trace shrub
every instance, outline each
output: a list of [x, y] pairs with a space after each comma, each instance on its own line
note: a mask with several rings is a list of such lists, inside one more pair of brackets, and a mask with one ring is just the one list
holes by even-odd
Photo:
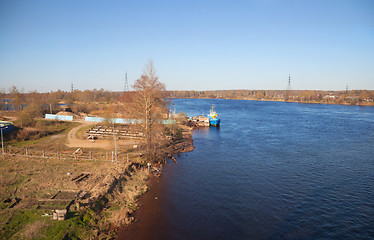
[[24, 127], [31, 126], [35, 123], [34, 120], [34, 119], [28, 111], [25, 110], [21, 111], [21, 112], [19, 116], [19, 120], [21, 123], [21, 127]]
[[78, 103], [80, 104], [76, 104], [72, 106], [73, 113], [74, 112], [78, 113], [80, 112], [89, 114], [87, 113], [89, 113], [89, 109], [88, 104]]
[[29, 113], [32, 119], [34, 119], [34, 118], [43, 116], [43, 110], [42, 105], [34, 103], [31, 103], [31, 104], [27, 106], [24, 110]]
[[171, 135], [171, 131], [169, 127], [165, 127], [164, 130], [164, 135], [169, 136]]
[[176, 140], [179, 140], [183, 138], [182, 129], [181, 128], [177, 128], [175, 132], [174, 136]]
[[28, 140], [29, 140], [34, 137], [34, 136], [39, 134], [39, 132], [38, 131], [23, 129], [22, 129], [18, 131], [16, 139], [21, 141]]

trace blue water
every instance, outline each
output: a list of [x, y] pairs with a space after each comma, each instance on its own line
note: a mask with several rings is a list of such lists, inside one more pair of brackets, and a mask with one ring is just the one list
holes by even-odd
[[190, 116], [209, 112], [210, 106], [214, 103], [221, 119], [221, 128], [202, 128], [193, 132], [195, 151], [181, 155], [176, 166], [169, 164], [163, 176], [166, 192], [163, 208], [169, 224], [167, 228], [169, 239], [374, 239], [374, 107], [301, 104], [296, 103], [223, 100], [174, 99], [174, 107], [177, 111], [184, 111]]

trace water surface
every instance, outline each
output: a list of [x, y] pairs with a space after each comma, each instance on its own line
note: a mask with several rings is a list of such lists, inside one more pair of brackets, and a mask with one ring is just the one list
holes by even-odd
[[221, 128], [201, 128], [193, 133], [195, 151], [181, 155], [177, 166], [169, 164], [163, 176], [164, 194], [162, 204], [162, 209], [166, 224], [160, 225], [160, 230], [167, 232], [168, 239], [374, 239], [374, 107], [302, 104], [295, 103], [223, 100], [174, 99], [176, 111], [184, 111], [190, 116], [209, 111], [210, 105], [214, 103], [221, 119]]

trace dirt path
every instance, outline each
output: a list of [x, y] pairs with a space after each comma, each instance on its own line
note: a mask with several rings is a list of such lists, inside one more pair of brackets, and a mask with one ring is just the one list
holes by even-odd
[[91, 123], [82, 123], [82, 124], [74, 128], [68, 133], [66, 146], [74, 148], [82, 147], [80, 148], [97, 148], [112, 149], [112, 141], [108, 140], [96, 140], [92, 141], [85, 139], [78, 139], [76, 136], [77, 131], [81, 128], [85, 127], [89, 125], [94, 125]]
[[[73, 148], [79, 148], [77, 147], [86, 148], [98, 148], [107, 149], [109, 150], [114, 149], [114, 142], [113, 140], [109, 140], [97, 139], [93, 141], [93, 140], [82, 139], [78, 139], [76, 136], [77, 131], [82, 128], [90, 125], [94, 125], [93, 123], [89, 123], [83, 122], [82, 124], [74, 128], [68, 133], [66, 146]], [[129, 139], [127, 140], [118, 140], [118, 146], [123, 147], [131, 147], [138, 144], [142, 142], [142, 140], [137, 140]]]
[[10, 122], [15, 121], [17, 120], [17, 117], [11, 116], [1, 116], [6, 119], [8, 119], [5, 121], [12, 121]]

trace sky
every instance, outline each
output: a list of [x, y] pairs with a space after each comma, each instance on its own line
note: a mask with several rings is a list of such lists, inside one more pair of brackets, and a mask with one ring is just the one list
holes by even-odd
[[286, 89], [290, 73], [292, 89], [329, 90], [345, 90], [347, 85], [351, 89], [374, 89], [374, 0], [248, 0], [224, 1], [218, 0], [162, 1], [102, 1], [66, 0], [62, 1], [38, 0], [0, 0], [0, 90], [6, 92], [13, 85], [25, 92], [36, 90], [42, 92], [61, 90], [69, 91], [73, 82], [75, 90], [102, 89], [121, 92], [124, 88], [126, 71], [130, 87], [140, 77], [146, 64], [152, 60], [160, 80], [168, 90], [282, 89]]

